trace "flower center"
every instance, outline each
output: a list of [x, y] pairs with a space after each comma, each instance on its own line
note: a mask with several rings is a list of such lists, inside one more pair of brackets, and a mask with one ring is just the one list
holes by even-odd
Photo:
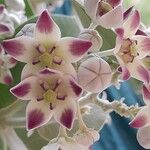
[[39, 64], [43, 67], [55, 68], [55, 65], [61, 65], [63, 61], [63, 59], [61, 57], [56, 55], [55, 52], [56, 47], [55, 46], [50, 49], [48, 48], [46, 48], [40, 45], [39, 44], [36, 48], [37, 52], [40, 54], [38, 58], [37, 56], [33, 61], [32, 64], [34, 65]]
[[138, 56], [137, 47], [137, 41], [129, 39], [124, 39], [118, 54], [121, 58], [125, 64], [130, 63], [132, 63], [135, 57]]
[[56, 102], [56, 98], [57, 96], [55, 92], [50, 89], [49, 90], [45, 92], [43, 96], [44, 100], [45, 100], [50, 103], [55, 103]]
[[98, 15], [103, 16], [104, 15], [113, 9], [113, 7], [106, 1], [108, 0], [101, 0], [99, 3], [98, 11]]

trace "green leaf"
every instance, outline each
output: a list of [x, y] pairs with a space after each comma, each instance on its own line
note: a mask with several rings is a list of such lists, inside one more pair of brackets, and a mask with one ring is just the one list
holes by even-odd
[[32, 10], [28, 2], [28, 0], [24, 0], [26, 8], [25, 7], [26, 16], [29, 18], [33, 16], [34, 15]]
[[[116, 37], [114, 32], [110, 29], [106, 29], [100, 26], [99, 25], [96, 29], [102, 37], [103, 39], [103, 45], [101, 49], [103, 52], [103, 50], [112, 49], [115, 45], [115, 41]], [[79, 17], [81, 22], [85, 28], [88, 28], [91, 22], [91, 20], [87, 14], [86, 13], [83, 7], [79, 3], [74, 0], [73, 1], [73, 5]]]

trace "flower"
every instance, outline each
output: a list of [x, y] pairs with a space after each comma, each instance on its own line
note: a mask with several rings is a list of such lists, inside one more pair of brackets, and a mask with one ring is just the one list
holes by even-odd
[[79, 130], [74, 136], [74, 138], [78, 143], [87, 147], [89, 147], [95, 143], [95, 142], [99, 140], [100, 136], [98, 132], [98, 131], [95, 130], [90, 128], [85, 127], [84, 129], [79, 129]]
[[95, 24], [100, 25], [106, 28], [116, 27], [120, 25], [122, 23], [123, 19], [123, 15], [122, 0], [85, 0], [84, 4], [85, 6], [85, 10], [86, 12], [90, 17]]
[[7, 53], [6, 55], [3, 48], [0, 44], [0, 83], [7, 84], [7, 85], [12, 83], [13, 78], [12, 77], [10, 70], [12, 68], [16, 65], [17, 61], [9, 55]]
[[111, 82], [112, 74], [111, 69], [108, 63], [102, 59], [101, 58], [93, 57], [92, 57], [83, 62], [79, 67], [78, 72], [78, 76], [79, 84], [86, 90], [90, 92], [97, 93], [97, 92], [101, 92], [109, 86], [110, 86]]
[[62, 137], [58, 138], [56, 141], [56, 139], [51, 142], [46, 146], [41, 149], [42, 150], [78, 150], [76, 149], [83, 150], [89, 150], [89, 148], [82, 146], [84, 145], [79, 144], [72, 139], [68, 137], [69, 138]]
[[27, 64], [22, 73], [25, 77], [33, 74], [39, 70], [44, 68], [47, 67], [54, 69], [60, 70], [66, 73], [76, 72], [70, 63], [75, 62], [82, 58], [82, 56], [86, 54], [88, 50], [92, 45], [92, 43], [88, 41], [79, 39], [79, 38], [68, 37], [60, 38], [61, 36], [60, 30], [56, 23], [53, 20], [49, 15], [47, 11], [45, 10], [40, 16], [36, 24], [35, 31], [35, 38], [24, 36], [4, 41], [3, 43], [4, 49], [5, 47], [6, 52], [18, 60], [22, 62], [28, 63]]
[[145, 56], [150, 55], [150, 37], [142, 35], [135, 35], [139, 27], [140, 23], [140, 16], [138, 11], [136, 10], [135, 10], [129, 15], [131, 16], [128, 16], [123, 24], [123, 27], [115, 29], [117, 36], [115, 49], [114, 47], [114, 53], [117, 58], [119, 63], [120, 63], [121, 68], [119, 69], [122, 73], [123, 79], [125, 80], [129, 79], [130, 76], [144, 82], [144, 83], [148, 83], [149, 81], [148, 69], [143, 65], [142, 60]]
[[45, 124], [54, 116], [55, 120], [59, 123], [66, 127], [66, 128], [71, 129], [72, 127], [73, 122], [75, 118], [76, 110], [76, 104], [75, 100], [79, 98], [82, 92], [82, 89], [70, 75], [64, 75], [60, 72], [52, 69], [46, 68], [38, 73], [36, 76], [31, 76], [27, 78], [25, 78], [21, 83], [10, 89], [11, 93], [20, 99], [25, 100], [31, 100], [28, 105], [26, 110], [27, 118], [27, 130], [29, 130], [37, 128]]

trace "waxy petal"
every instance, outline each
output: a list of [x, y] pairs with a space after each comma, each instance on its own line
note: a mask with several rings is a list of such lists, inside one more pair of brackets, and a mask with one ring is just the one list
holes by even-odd
[[14, 87], [10, 89], [10, 91], [13, 95], [22, 100], [30, 100], [34, 98], [35, 99], [41, 96], [42, 94], [42, 90], [40, 86], [40, 81], [37, 77], [33, 76], [32, 76], [30, 77], [29, 77], [25, 79], [17, 85]]
[[2, 70], [0, 77], [0, 83], [7, 84], [5, 85], [10, 85], [12, 83], [13, 79], [13, 78], [10, 71], [8, 70]]
[[116, 7], [115, 8], [104, 15], [102, 16], [97, 16], [97, 20], [99, 21], [99, 24], [106, 28], [113, 28], [111, 27], [115, 28], [119, 26], [123, 23], [123, 9], [121, 5], [120, 5]]
[[103, 91], [105, 89], [110, 86], [111, 82], [111, 80], [112, 74], [111, 69], [108, 63], [102, 59], [101, 58], [93, 57], [89, 59], [88, 59], [81, 64], [78, 70], [78, 74], [79, 84], [86, 90], [90, 92], [94, 92], [95, 93]]
[[138, 11], [136, 10], [134, 11], [133, 11], [131, 15], [128, 17], [123, 25], [123, 27], [125, 31], [124, 39], [125, 38], [129, 38], [133, 36], [137, 31], [139, 27], [140, 23], [140, 16]]
[[122, 66], [117, 70], [120, 71], [122, 74], [122, 79], [124, 80], [128, 80], [131, 76], [129, 71], [127, 67], [126, 66]]
[[7, 64], [7, 68], [12, 68], [17, 64], [17, 60], [10, 56], [11, 55], [6, 55], [5, 58], [5, 60]]
[[61, 33], [59, 28], [55, 22], [53, 20], [49, 14], [47, 10], [46, 10], [44, 11], [43, 11], [38, 20], [36, 24], [35, 32], [35, 36], [38, 40], [39, 41], [46, 45], [50, 44], [55, 41], [59, 40], [61, 36]]
[[130, 122], [130, 126], [135, 128], [139, 128], [147, 126], [150, 124], [150, 116], [149, 115], [150, 111], [150, 107], [148, 106], [143, 106], [143, 107], [138, 113], [134, 119]]
[[23, 36], [22, 37], [18, 37], [13, 39], [7, 40], [5, 40], [2, 44], [6, 52], [17, 60], [22, 62], [29, 63], [27, 62], [32, 62], [33, 59], [37, 54], [36, 46], [39, 44], [32, 38]]
[[130, 8], [126, 10], [123, 14], [123, 18], [124, 20], [128, 18], [132, 11], [134, 7], [132, 5]]
[[76, 115], [77, 108], [76, 106], [76, 102], [70, 98], [66, 99], [65, 101], [61, 102], [61, 101], [57, 103], [56, 107], [54, 109], [54, 117], [56, 121], [65, 127], [69, 129], [71, 129], [73, 125], [74, 120]]
[[149, 73], [148, 69], [146, 68], [145, 67], [142, 63], [143, 62], [138, 61], [140, 60], [134, 59], [135, 60], [131, 63], [129, 63], [128, 62], [127, 67], [132, 77], [137, 79], [145, 83], [145, 84], [149, 84], [150, 80]]
[[121, 5], [122, 0], [107, 0], [107, 1], [111, 6], [115, 7], [119, 5], [120, 3]]
[[47, 104], [45, 101], [43, 101], [37, 102], [36, 100], [32, 100], [32, 102], [31, 100], [27, 106], [26, 112], [27, 118], [27, 130], [32, 130], [36, 128], [40, 127], [47, 123], [51, 118], [53, 113], [52, 112], [49, 108], [48, 102]]
[[150, 86], [147, 86], [143, 85], [142, 92], [144, 101], [146, 104], [150, 104]]
[[124, 35], [124, 29], [122, 28], [116, 28], [115, 31], [117, 35], [117, 39], [118, 37], [121, 41], [123, 39]]
[[0, 36], [2, 36], [11, 32], [10, 28], [6, 25], [2, 24], [0, 24]]
[[150, 56], [150, 37], [146, 36], [145, 36], [138, 35], [133, 38], [133, 39], [137, 41], [138, 50], [139, 56], [137, 57], [141, 58], [144, 58], [146, 56]]
[[137, 135], [137, 139], [140, 145], [146, 149], [150, 149], [150, 126], [146, 126], [148, 127], [141, 128], [138, 130]]
[[56, 43], [56, 56], [58, 53], [58, 56], [62, 56], [64, 59], [65, 60], [71, 62], [75, 62], [81, 59], [87, 52], [92, 45], [93, 44], [89, 41], [84, 40], [76, 38], [71, 38], [65, 37], [67, 38], [62, 38], [61, 40]]

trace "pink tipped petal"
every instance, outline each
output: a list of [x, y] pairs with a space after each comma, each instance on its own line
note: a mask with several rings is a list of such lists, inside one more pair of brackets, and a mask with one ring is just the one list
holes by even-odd
[[34, 98], [36, 99], [39, 96], [41, 96], [41, 92], [42, 92], [40, 85], [40, 82], [38, 78], [34, 76], [30, 76], [32, 77], [29, 77], [25, 79], [17, 85], [14, 87], [10, 89], [10, 92], [15, 96], [18, 98], [20, 98], [22, 100], [30, 100]]
[[143, 97], [144, 101], [146, 104], [150, 104], [150, 86], [146, 87], [144, 84], [142, 89], [143, 93], [142, 91], [143, 94]]
[[94, 92], [95, 93], [103, 91], [105, 89], [110, 86], [111, 82], [112, 72], [111, 74], [111, 69], [108, 63], [102, 59], [101, 58], [93, 57], [89, 59], [88, 59], [81, 64], [78, 70], [78, 74], [79, 84], [86, 90], [90, 92]]
[[148, 36], [145, 32], [139, 29], [138, 29], [136, 33], [136, 35]]
[[132, 11], [134, 7], [132, 6], [124, 12], [123, 15], [124, 20], [128, 18]]
[[17, 60], [19, 61], [29, 63], [27, 62], [32, 62], [32, 60], [36, 54], [37, 51], [35, 49], [37, 44], [35, 40], [34, 42], [34, 39], [29, 37], [21, 36], [23, 37], [18, 37], [13, 39], [7, 40], [5, 40], [2, 44], [6, 52]]
[[10, 71], [9, 70], [5, 70], [4, 72], [3, 70], [0, 76], [0, 83], [7, 84], [5, 85], [10, 85], [12, 83], [13, 79], [13, 78]]
[[148, 127], [141, 128], [138, 130], [137, 135], [137, 139], [140, 145], [146, 149], [150, 149], [150, 126], [146, 126]]
[[118, 38], [122, 40], [124, 36], [124, 29], [122, 28], [116, 28], [115, 31], [117, 35]]
[[17, 60], [12, 57], [8, 55], [6, 55], [5, 58], [7, 64], [7, 68], [12, 68], [17, 64]]
[[149, 84], [150, 81], [148, 80], [150, 80], [149, 75], [148, 69], [146, 69], [142, 63], [141, 61], [140, 63], [140, 61], [136, 59], [135, 58], [133, 62], [128, 64], [127, 67], [132, 77], [137, 79], [145, 83], [145, 84]]
[[0, 15], [4, 12], [5, 6], [2, 4], [0, 4]]
[[139, 56], [140, 58], [144, 58], [146, 56], [150, 56], [150, 37], [146, 36], [145, 36], [138, 35], [134, 37], [134, 40], [136, 40], [138, 45], [136, 46], [138, 46], [138, 50]]
[[144, 127], [150, 124], [150, 115], [149, 117], [150, 110], [149, 106], [143, 106], [143, 107], [138, 113], [134, 119], [130, 122], [130, 126], [135, 128], [139, 128]]
[[36, 38], [44, 44], [46, 44], [46, 45], [52, 42], [53, 41], [60, 39], [61, 35], [60, 29], [59, 28], [55, 22], [53, 20], [49, 14], [47, 10], [46, 10], [44, 11], [43, 11], [38, 20], [36, 24], [35, 33]]
[[124, 39], [125, 38], [129, 38], [133, 36], [137, 31], [139, 27], [140, 23], [140, 16], [138, 11], [136, 10], [134, 11], [133, 12], [127, 19], [123, 25], [123, 27], [125, 31]]
[[59, 123], [65, 127], [69, 129], [71, 129], [72, 128], [76, 113], [76, 105], [75, 101], [70, 98], [62, 102], [59, 102], [56, 107], [55, 109], [54, 107], [54, 117], [58, 123]]
[[99, 24], [106, 28], [113, 28], [111, 27], [115, 28], [121, 25], [123, 21], [123, 9], [121, 5], [120, 5], [116, 7], [115, 8], [104, 15], [102, 16], [97, 16], [98, 21], [99, 19]]
[[123, 66], [121, 67], [122, 77], [123, 80], [128, 80], [131, 76], [129, 71], [127, 67]]
[[66, 60], [70, 62], [75, 62], [81, 59], [87, 52], [92, 45], [92, 43], [88, 41], [76, 38], [62, 38], [56, 45], [56, 50], [57, 52], [55, 53], [58, 53], [58, 57], [60, 55]]
[[32, 100], [32, 102], [31, 100], [27, 106], [26, 112], [27, 118], [27, 130], [31, 130], [32, 128], [32, 130], [36, 128], [40, 127], [47, 123], [51, 118], [52, 117], [52, 113], [49, 108], [49, 105], [44, 101], [37, 102], [36, 100]]

